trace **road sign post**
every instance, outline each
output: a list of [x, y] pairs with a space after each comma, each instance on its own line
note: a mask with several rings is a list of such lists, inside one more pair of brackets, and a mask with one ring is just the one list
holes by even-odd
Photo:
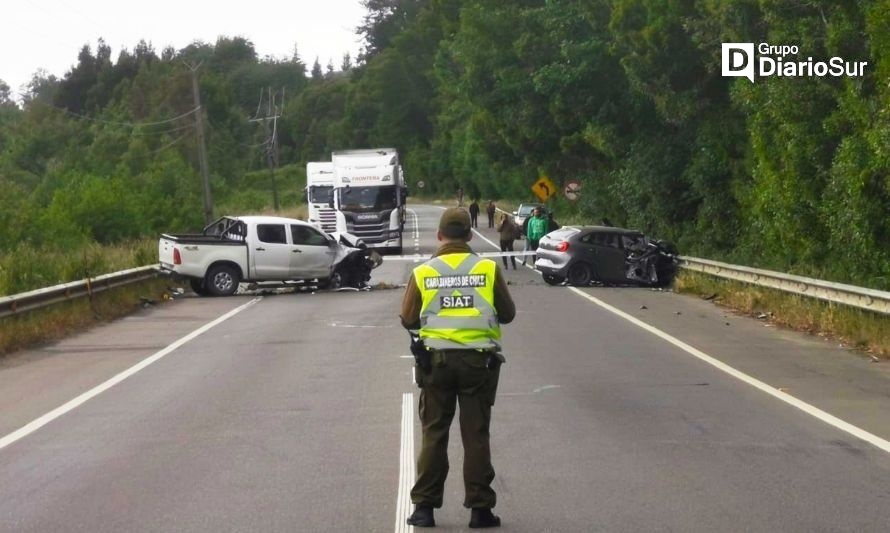
[[546, 175], [542, 175], [534, 184], [531, 188], [533, 192], [541, 202], [545, 202], [554, 195], [558, 191], [555, 185]]
[[580, 195], [582, 186], [580, 182], [576, 180], [570, 180], [565, 184], [564, 189], [564, 194], [567, 199], [571, 201], [577, 201]]

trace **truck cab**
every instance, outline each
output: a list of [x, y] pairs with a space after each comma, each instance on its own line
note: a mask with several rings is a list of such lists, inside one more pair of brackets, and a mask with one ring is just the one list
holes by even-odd
[[306, 176], [306, 196], [308, 207], [308, 222], [320, 228], [327, 233], [334, 233], [337, 229], [337, 220], [336, 213], [333, 207], [334, 175], [333, 162], [308, 162]]
[[401, 254], [407, 191], [405, 187], [397, 152], [390, 148], [369, 150], [350, 150], [333, 152], [334, 182], [333, 204], [336, 214], [338, 231], [352, 234], [360, 238], [368, 247], [389, 249]]

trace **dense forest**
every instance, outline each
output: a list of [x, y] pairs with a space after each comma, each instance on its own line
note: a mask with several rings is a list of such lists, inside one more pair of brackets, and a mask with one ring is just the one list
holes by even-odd
[[[451, 197], [459, 185], [476, 198], [530, 200], [530, 186], [541, 173], [558, 182], [581, 179], [584, 194], [577, 205], [557, 204], [558, 214], [597, 221], [603, 218], [675, 241], [683, 253], [890, 289], [890, 0], [582, 0], [363, 0], [369, 13], [358, 31], [365, 43], [361, 56], [308, 66], [296, 48], [290, 58], [259, 57], [250, 41], [236, 36], [159, 52], [146, 42], [116, 54], [102, 41], [79, 51], [75, 65], [61, 79], [38, 71], [18, 100], [3, 82], [0, 91], [0, 255], [21, 258], [48, 248], [77, 255], [83, 247], [122, 242], [167, 231], [199, 228], [203, 221], [194, 114], [203, 113], [216, 214], [269, 209], [274, 184], [286, 206], [299, 203], [304, 162], [327, 158], [332, 149], [392, 145], [400, 150], [409, 184], [423, 179], [426, 194]], [[721, 77], [721, 42], [793, 44], [814, 58], [842, 57], [868, 63], [865, 76], [745, 79]], [[280, 171], [268, 171], [268, 131], [250, 118], [265, 114], [270, 88], [283, 108], [277, 125]], [[195, 110], [189, 65], [197, 65], [203, 109]], [[0, 261], [0, 278], [23, 277], [6, 264]], [[22, 287], [7, 280], [7, 291]]]

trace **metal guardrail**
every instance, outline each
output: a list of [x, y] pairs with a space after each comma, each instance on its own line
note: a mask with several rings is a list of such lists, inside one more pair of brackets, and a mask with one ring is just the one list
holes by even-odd
[[682, 268], [728, 279], [771, 288], [799, 295], [856, 307], [884, 314], [890, 314], [890, 292], [882, 291], [798, 276], [772, 271], [734, 265], [710, 260], [681, 256], [679, 260]]
[[151, 278], [157, 275], [159, 265], [150, 265], [68, 283], [9, 296], [0, 296], [0, 318], [52, 305], [57, 303], [95, 294], [116, 287], [133, 283]]

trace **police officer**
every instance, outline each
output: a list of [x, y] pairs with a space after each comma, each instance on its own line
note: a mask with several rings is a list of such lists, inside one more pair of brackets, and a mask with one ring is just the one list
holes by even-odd
[[449, 208], [440, 219], [437, 237], [441, 244], [432, 259], [414, 269], [403, 299], [401, 317], [402, 325], [409, 330], [417, 330], [429, 352], [431, 363], [427, 370], [419, 367], [414, 370], [421, 389], [419, 411], [423, 431], [422, 444], [417, 463], [417, 480], [411, 491], [411, 498], [416, 507], [406, 523], [419, 527], [435, 527], [433, 509], [442, 507], [445, 480], [449, 469], [447, 450], [450, 426], [458, 403], [460, 408], [460, 422], [464, 451], [465, 507], [471, 509], [469, 528], [499, 527], [501, 520], [490, 511], [496, 505], [496, 494], [491, 486], [495, 473], [490, 460], [489, 431], [491, 412], [498, 382], [500, 364], [504, 361], [498, 341], [501, 336], [499, 324], [511, 322], [515, 316], [515, 307], [504, 277], [495, 261], [481, 258], [473, 253], [468, 244], [472, 237], [470, 216], [463, 208]]

